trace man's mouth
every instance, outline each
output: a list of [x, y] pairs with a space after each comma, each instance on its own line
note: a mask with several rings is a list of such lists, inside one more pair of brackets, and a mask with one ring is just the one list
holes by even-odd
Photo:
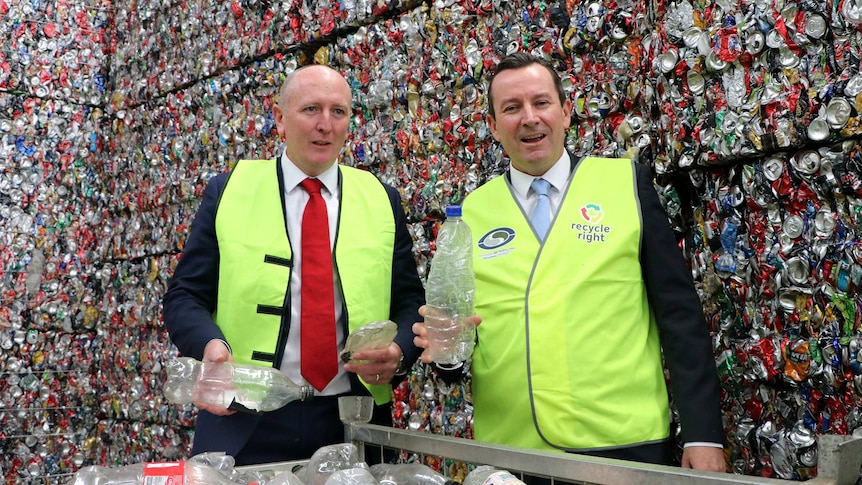
[[314, 141], [313, 144], [319, 146], [327, 146], [331, 144], [330, 142], [326, 141]]
[[539, 142], [545, 138], [545, 134], [534, 134], [536, 135], [531, 135], [520, 138], [522, 142], [530, 144]]

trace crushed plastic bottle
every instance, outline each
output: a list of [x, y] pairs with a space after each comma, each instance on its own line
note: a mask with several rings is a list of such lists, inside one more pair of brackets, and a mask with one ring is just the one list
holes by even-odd
[[259, 485], [305, 485], [303, 481], [295, 474], [291, 470], [287, 470], [278, 473], [277, 475]]
[[511, 472], [504, 470], [498, 469], [492, 466], [485, 465], [477, 467], [466, 476], [462, 485], [525, 485], [523, 481], [514, 476]]
[[203, 403], [224, 408], [246, 412], [258, 413], [276, 410], [293, 401], [304, 399], [312, 395], [313, 391], [310, 387], [297, 385], [275, 368], [224, 362], [219, 363], [203, 362], [187, 357], [180, 357], [167, 362], [167, 378], [164, 388], [164, 393], [167, 399], [178, 404]]
[[457, 482], [453, 481], [437, 472], [427, 466], [420, 463], [414, 463], [394, 464], [383, 463], [370, 466], [370, 472], [379, 483], [381, 485], [457, 485]]
[[233, 485], [250, 483], [245, 480], [233, 480], [221, 471], [191, 459], [185, 462], [140, 463], [118, 467], [88, 466], [79, 470], [66, 485], [140, 485], [144, 483], [175, 483], [179, 485]]
[[470, 228], [461, 218], [461, 206], [447, 206], [446, 211], [447, 219], [442, 225], [437, 236], [435, 253], [426, 284], [426, 313], [424, 322], [426, 327], [429, 344], [428, 352], [434, 362], [449, 365], [465, 361], [473, 352], [475, 337], [475, 327], [465, 321], [474, 314], [474, 304], [475, 286], [472, 255], [472, 234]]
[[354, 467], [336, 471], [331, 473], [323, 485], [378, 485], [377, 481], [371, 474], [367, 468]]
[[308, 464], [296, 475], [307, 485], [325, 485], [332, 474], [337, 471], [355, 468], [367, 468], [367, 465], [359, 457], [359, 453], [357, 447], [351, 443], [339, 443], [318, 448], [308, 461]]
[[397, 324], [390, 320], [369, 323], [349, 333], [345, 343], [344, 349], [340, 355], [342, 362], [347, 363], [366, 363], [352, 358], [353, 354], [360, 351], [383, 349], [387, 348], [393, 341], [397, 333]]

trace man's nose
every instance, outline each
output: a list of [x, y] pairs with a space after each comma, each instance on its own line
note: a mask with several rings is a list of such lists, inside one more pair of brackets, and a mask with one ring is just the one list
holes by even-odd
[[538, 121], [537, 111], [529, 106], [525, 106], [522, 112], [523, 116], [522, 117], [522, 123], [525, 125], [535, 125]]
[[327, 132], [331, 131], [333, 125], [332, 122], [331, 115], [325, 112], [321, 114], [318, 120], [317, 129], [322, 132]]

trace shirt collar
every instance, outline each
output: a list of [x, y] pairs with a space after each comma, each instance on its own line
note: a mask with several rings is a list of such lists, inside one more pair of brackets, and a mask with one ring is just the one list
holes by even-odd
[[[303, 172], [287, 157], [286, 153], [283, 153], [280, 160], [284, 177], [285, 189], [287, 193], [292, 191], [304, 180], [310, 177]], [[326, 191], [330, 194], [336, 194], [338, 183], [338, 164], [335, 163], [317, 177], [313, 177], [321, 181]]]
[[[548, 181], [553, 188], [560, 192], [565, 187], [570, 174], [570, 158], [568, 152], [564, 150], [560, 159], [556, 162], [540, 177]], [[522, 198], [526, 199], [530, 191], [531, 182], [538, 177], [524, 173], [518, 170], [510, 164], [510, 178], [513, 188]]]

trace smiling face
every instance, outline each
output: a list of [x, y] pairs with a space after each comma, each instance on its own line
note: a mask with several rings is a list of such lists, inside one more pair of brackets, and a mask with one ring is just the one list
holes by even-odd
[[493, 103], [493, 115], [487, 114], [486, 121], [495, 139], [502, 144], [515, 168], [530, 175], [539, 176], [545, 173], [563, 154], [566, 136], [570, 123], [572, 103], [568, 98], [562, 104], [551, 73], [540, 64], [531, 64], [522, 68], [504, 70], [495, 76], [491, 87]]
[[315, 65], [299, 69], [290, 75], [281, 90], [278, 102], [273, 108], [273, 114], [279, 136], [285, 141], [286, 153], [290, 160], [308, 176], [317, 176], [334, 164], [346, 141], [351, 114], [351, 92], [347, 83], [339, 73], [326, 66]]

